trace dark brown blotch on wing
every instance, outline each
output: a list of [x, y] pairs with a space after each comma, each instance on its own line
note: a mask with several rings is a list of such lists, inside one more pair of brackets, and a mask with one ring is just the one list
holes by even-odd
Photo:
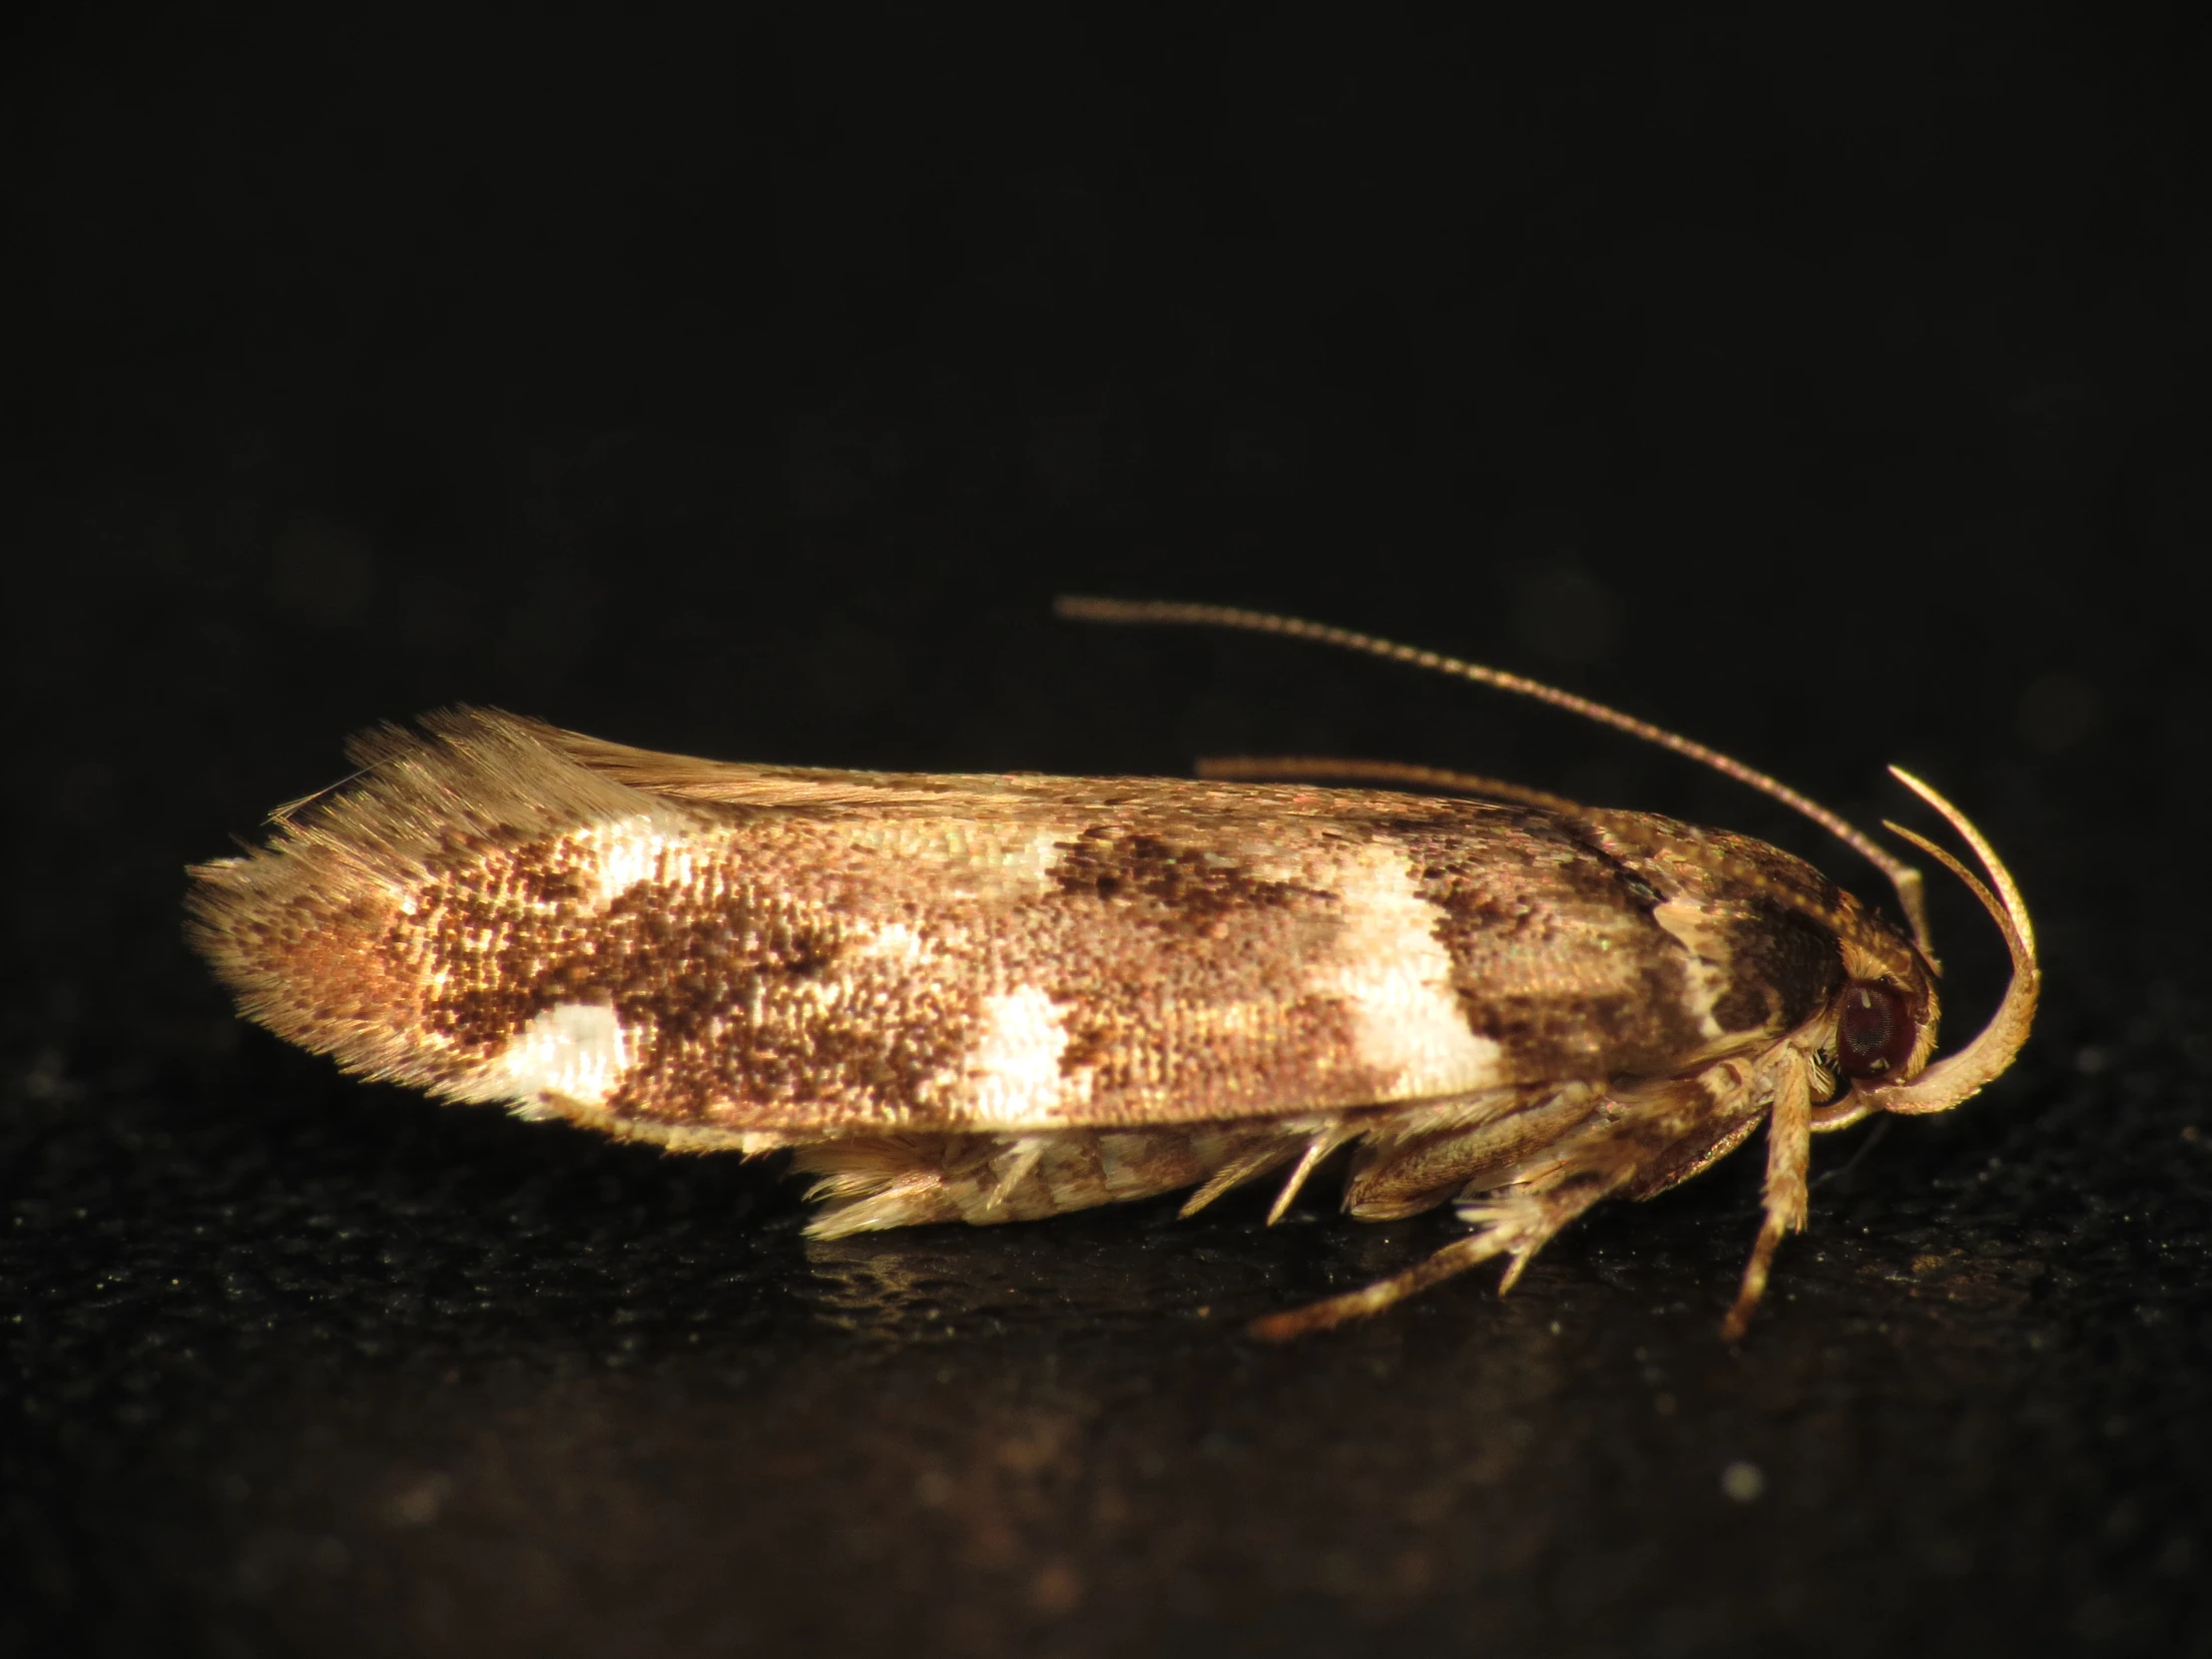
[[496, 1058], [541, 1012], [564, 1003], [611, 1006], [637, 1046], [636, 1060], [605, 1108], [617, 1115], [674, 1124], [707, 1122], [734, 1104], [762, 1108], [782, 1122], [891, 1121], [924, 1101], [971, 1041], [975, 1006], [968, 986], [925, 980], [851, 950], [850, 907], [790, 877], [806, 859], [762, 857], [762, 867], [786, 872], [773, 885], [703, 858], [693, 879], [647, 878], [596, 912], [571, 901], [546, 909], [532, 902], [550, 895], [576, 898], [573, 845], [551, 840], [514, 849], [479, 866], [473, 880], [428, 884], [416, 898], [428, 985], [423, 1024], [479, 1061]]
[[1351, 1017], [1340, 998], [1309, 989], [1315, 955], [1328, 948], [1339, 927], [1339, 901], [1321, 885], [1259, 875], [1215, 834], [1177, 835], [1172, 827], [1095, 826], [1062, 843], [1047, 876], [1052, 884], [1050, 951], [1033, 965], [1062, 1012], [1066, 1041], [1059, 1064], [1063, 1075], [1089, 1074], [1091, 1097], [1102, 1115], [1155, 1113], [1176, 1098], [1213, 1101], [1232, 1114], [1270, 1100], [1290, 1106], [1359, 1091], [1347, 1078], [1355, 1045]]
[[1730, 924], [1725, 931], [1730, 950], [1727, 989], [1714, 1001], [1714, 1018], [1725, 1032], [1795, 1028], [1841, 992], [1846, 976], [1836, 939], [1821, 923], [1764, 900], [1751, 906], [1752, 914]]
[[1110, 826], [1094, 826], [1059, 845], [1059, 854], [1048, 875], [1063, 895], [1134, 907], [1156, 923], [1192, 932], [1232, 912], [1302, 904], [1325, 896], [1305, 886], [1256, 876], [1242, 860], [1218, 850], [1177, 842], [1161, 834]]
[[574, 841], [551, 838], [514, 847], [449, 847], [425, 861], [427, 876], [413, 894], [413, 912], [391, 915], [385, 951], [395, 959], [412, 961], [424, 990], [418, 1016], [424, 1030], [470, 1060], [492, 1059], [538, 1014], [559, 1002], [587, 1000], [564, 992], [564, 983], [580, 978], [586, 943], [579, 904], [586, 889]]
[[1728, 979], [1713, 1005], [1714, 1019], [1724, 1032], [1778, 1031], [1802, 1024], [1840, 991], [1846, 978], [1838, 928], [1887, 944], [1898, 943], [1866, 913], [1856, 900], [1808, 863], [1778, 848], [1743, 835], [1695, 827], [1650, 815], [1609, 814], [1585, 830], [1590, 844], [1623, 868], [1666, 888], [1671, 899], [1694, 906], [1710, 923], [1701, 932], [1706, 956]]
[[1681, 945], [1650, 917], [1658, 892], [1643, 878], [1574, 838], [1554, 820], [1537, 814], [1515, 814], [1503, 830], [1476, 839], [1423, 832], [1407, 838], [1422, 894], [1436, 910], [1435, 936], [1449, 954], [1460, 1007], [1470, 1030], [1502, 1045], [1514, 1082], [1670, 1072], [1703, 1042]]

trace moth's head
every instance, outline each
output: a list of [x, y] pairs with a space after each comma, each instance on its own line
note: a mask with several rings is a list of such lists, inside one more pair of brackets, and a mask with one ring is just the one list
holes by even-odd
[[1862, 954], [1847, 947], [1847, 961], [1855, 970], [1836, 1000], [1827, 1055], [1840, 1079], [1852, 1088], [1889, 1086], [1919, 1076], [1935, 1048], [1939, 1004], [1931, 969], [1917, 950], [1904, 960], [1880, 964], [1851, 961]]
[[1836, 1128], [1879, 1110], [1911, 1115], [1944, 1111], [1962, 1102], [2006, 1070], [2024, 1042], [2039, 998], [2040, 977], [2031, 922], [2015, 883], [1977, 830], [1943, 798], [1911, 775], [1891, 770], [1939, 812], [1970, 845], [1990, 877], [1994, 892], [1941, 847], [1895, 824], [1887, 827], [1940, 861], [1976, 895], [2005, 939], [2013, 969], [2005, 994], [1985, 1027], [1960, 1050], [1931, 1064], [1936, 1035], [1936, 967], [1925, 951], [1868, 917], [1870, 931], [1847, 931], [1843, 944], [1848, 981], [1833, 1008], [1833, 1029], [1823, 1051], [1846, 1089], [1815, 1114], [1815, 1127]]

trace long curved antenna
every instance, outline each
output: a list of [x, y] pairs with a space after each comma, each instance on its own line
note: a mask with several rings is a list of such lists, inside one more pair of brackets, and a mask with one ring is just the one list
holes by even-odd
[[1710, 748], [1599, 703], [1517, 675], [1353, 631], [1291, 617], [1217, 605], [1163, 601], [1128, 601], [1086, 596], [1061, 596], [1054, 601], [1054, 612], [1065, 619], [1110, 624], [1146, 624], [1213, 627], [1313, 641], [1460, 678], [1534, 700], [1618, 730], [1699, 763], [1784, 804], [1826, 830], [1877, 867], [1890, 879], [1921, 950], [1934, 959], [1922, 872], [1894, 856], [1840, 816], [1766, 774]]
[[1585, 813], [1583, 805], [1550, 793], [1483, 776], [1411, 764], [1348, 758], [1293, 756], [1289, 757], [1201, 757], [1194, 765], [1195, 776], [1208, 781], [1355, 781], [1374, 784], [1397, 784], [1530, 806], [1565, 817]]
[[1892, 767], [1893, 775], [1936, 811], [1970, 846], [1990, 879], [1987, 886], [1945, 850], [1912, 830], [1894, 823], [1886, 826], [1941, 862], [1975, 895], [2003, 936], [2013, 969], [2002, 1000], [1980, 1033], [1962, 1049], [1935, 1063], [1910, 1081], [1873, 1088], [1855, 1087], [1842, 1106], [1861, 1101], [1867, 1109], [1910, 1115], [1945, 1111], [1959, 1104], [2002, 1074], [2011, 1064], [2029, 1033], [2038, 1002], [2041, 982], [2033, 929], [2024, 901], [2009, 871], [1974, 826], [1938, 792], [1903, 769]]

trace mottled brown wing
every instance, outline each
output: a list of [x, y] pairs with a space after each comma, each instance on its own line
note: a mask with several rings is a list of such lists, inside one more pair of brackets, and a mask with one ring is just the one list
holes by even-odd
[[1836, 938], [1801, 908], [1730, 893], [1714, 854], [1765, 869], [1769, 893], [1804, 891], [1811, 910], [1851, 903], [1804, 865], [1758, 843], [1639, 817], [1628, 840], [1531, 809], [1355, 790], [1027, 777], [914, 777], [721, 765], [621, 748], [497, 714], [463, 711], [430, 721], [428, 738], [385, 731], [357, 746], [364, 775], [281, 827], [269, 849], [196, 870], [195, 935], [252, 1018], [360, 1072], [685, 1146], [763, 1146], [890, 1130], [1018, 1130], [1219, 1120], [1445, 1097], [1536, 1082], [1673, 1074], [1797, 1024], [1842, 984]]

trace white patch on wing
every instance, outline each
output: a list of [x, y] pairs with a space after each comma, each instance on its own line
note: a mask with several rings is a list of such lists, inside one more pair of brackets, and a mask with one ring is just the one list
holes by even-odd
[[1701, 1032], [1710, 1041], [1725, 1035], [1713, 1012], [1719, 998], [1729, 988], [1732, 953], [1727, 934], [1699, 905], [1679, 899], [1672, 899], [1653, 908], [1652, 919], [1685, 947], [1683, 960], [1690, 1007], [1699, 1019]]
[[1044, 828], [940, 818], [927, 820], [854, 820], [836, 827], [834, 833], [844, 844], [925, 873], [929, 879], [987, 898], [1018, 898], [1051, 892], [1050, 872], [1062, 855], [1062, 845], [1073, 833], [1068, 828]]
[[627, 1035], [611, 1006], [564, 1002], [538, 1014], [489, 1068], [501, 1091], [528, 1106], [548, 1095], [596, 1107], [613, 1094], [632, 1059]]
[[854, 954], [890, 960], [908, 966], [919, 967], [931, 953], [928, 943], [921, 934], [903, 923], [892, 921], [877, 925], [870, 936], [855, 941], [851, 948]]
[[1088, 1077], [1064, 1077], [1060, 1064], [1067, 1040], [1061, 1012], [1050, 996], [1035, 986], [1023, 986], [1009, 993], [983, 998], [983, 1031], [966, 1060], [965, 1071], [972, 1095], [965, 1114], [976, 1123], [1014, 1127], [1054, 1120], [1067, 1105], [1088, 1097]]
[[1470, 1030], [1451, 982], [1451, 958], [1434, 933], [1439, 911], [1419, 892], [1404, 851], [1386, 844], [1360, 848], [1337, 870], [1337, 892], [1345, 920], [1333, 954], [1318, 967], [1315, 989], [1344, 998], [1353, 1016], [1357, 1059], [1385, 1078], [1385, 1098], [1400, 1099], [1466, 1092], [1501, 1082], [1500, 1045]]
[[599, 826], [591, 832], [598, 845], [598, 900], [601, 907], [608, 905], [634, 884], [657, 874], [670, 839], [649, 817], [642, 817]]
[[1073, 837], [1067, 829], [1049, 829], [1031, 832], [1001, 849], [996, 858], [996, 875], [1003, 887], [1020, 893], [1043, 892], [1051, 889], [1050, 872], [1064, 855], [1064, 843]]

